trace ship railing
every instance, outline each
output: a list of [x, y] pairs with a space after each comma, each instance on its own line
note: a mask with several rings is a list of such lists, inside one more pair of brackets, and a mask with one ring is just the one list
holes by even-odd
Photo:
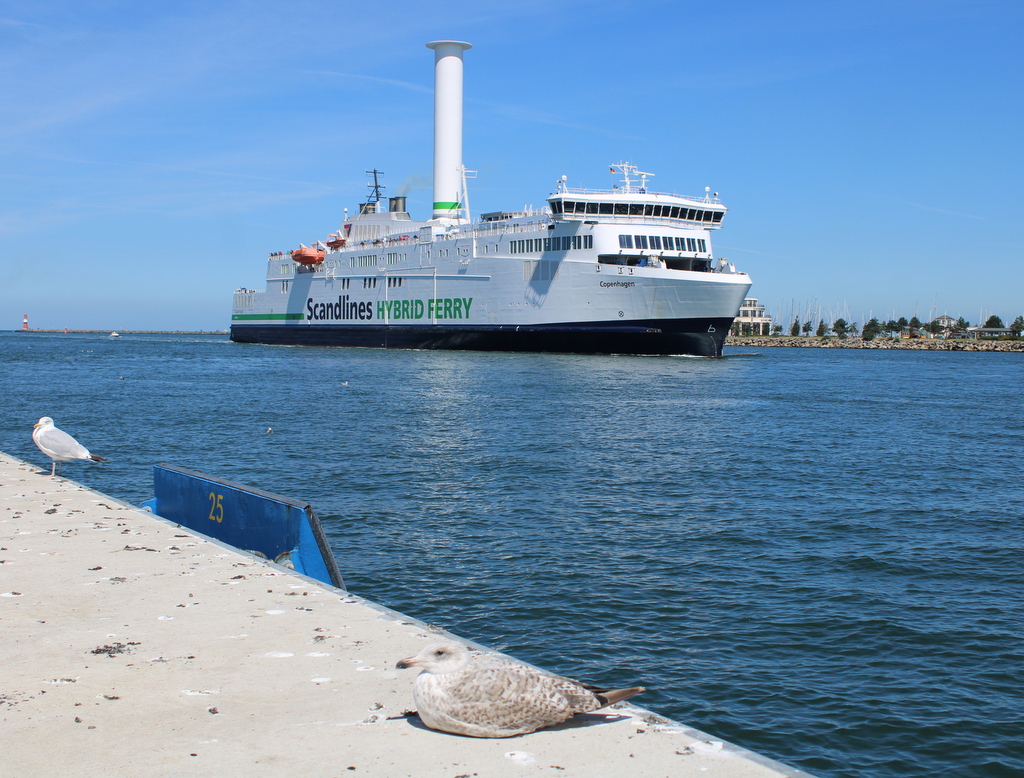
[[673, 192], [655, 192], [648, 189], [643, 191], [638, 187], [632, 187], [628, 192], [624, 189], [613, 189], [615, 190], [565, 187], [561, 191], [553, 193], [551, 196], [567, 194], [576, 195], [613, 195], [617, 196], [637, 194], [643, 194], [665, 196], [698, 203], [721, 204], [720, 198], [708, 195], [700, 195], [696, 196], [684, 195]]
[[[524, 222], [487, 222], [459, 229], [454, 234], [463, 237], [480, 237], [528, 232], [535, 232], [544, 228], [551, 222], [549, 214], [544, 214], [545, 218], [541, 218]], [[444, 239], [446, 235], [439, 235], [437, 239]]]

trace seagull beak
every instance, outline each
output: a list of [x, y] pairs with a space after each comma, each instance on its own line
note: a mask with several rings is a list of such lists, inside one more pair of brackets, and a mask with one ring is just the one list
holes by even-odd
[[419, 665], [416, 657], [409, 657], [411, 658], [403, 659], [396, 663], [396, 669], [407, 669], [411, 667]]

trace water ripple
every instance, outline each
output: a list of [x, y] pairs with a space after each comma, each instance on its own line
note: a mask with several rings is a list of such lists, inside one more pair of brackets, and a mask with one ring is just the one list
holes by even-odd
[[239, 346], [214, 337], [2, 335], [0, 449], [39, 463], [28, 433], [37, 417], [50, 414], [111, 463], [71, 470], [73, 478], [136, 503], [150, 496], [152, 463], [168, 461], [313, 502], [323, 520], [348, 585], [356, 592], [543, 666], [600, 684], [648, 685], [642, 705], [821, 776], [1004, 776], [1024, 774], [1021, 721], [1024, 654], [1023, 487], [1012, 471], [1024, 443], [1024, 425], [1007, 404], [1019, 393], [1024, 366], [1015, 355], [765, 349], [757, 359], [689, 360], [494, 354], [443, 354]]

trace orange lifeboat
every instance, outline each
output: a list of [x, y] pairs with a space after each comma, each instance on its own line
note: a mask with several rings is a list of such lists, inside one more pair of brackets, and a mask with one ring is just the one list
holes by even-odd
[[340, 234], [335, 234], [333, 233], [329, 235], [329, 238], [326, 244], [329, 248], [339, 248], [344, 246], [346, 241]]
[[304, 265], [313, 265], [318, 264], [324, 261], [325, 251], [313, 248], [308, 248], [304, 246], [291, 252], [292, 259], [297, 262]]

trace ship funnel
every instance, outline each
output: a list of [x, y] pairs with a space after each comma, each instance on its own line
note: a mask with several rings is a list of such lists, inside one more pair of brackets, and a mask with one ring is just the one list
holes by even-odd
[[463, 102], [463, 52], [471, 48], [471, 44], [458, 41], [434, 41], [425, 45], [435, 51], [434, 151], [433, 219], [459, 219], [464, 208], [462, 185], [463, 175], [462, 154]]
[[389, 211], [393, 213], [406, 213], [406, 202], [407, 198], [404, 196], [389, 197]]

